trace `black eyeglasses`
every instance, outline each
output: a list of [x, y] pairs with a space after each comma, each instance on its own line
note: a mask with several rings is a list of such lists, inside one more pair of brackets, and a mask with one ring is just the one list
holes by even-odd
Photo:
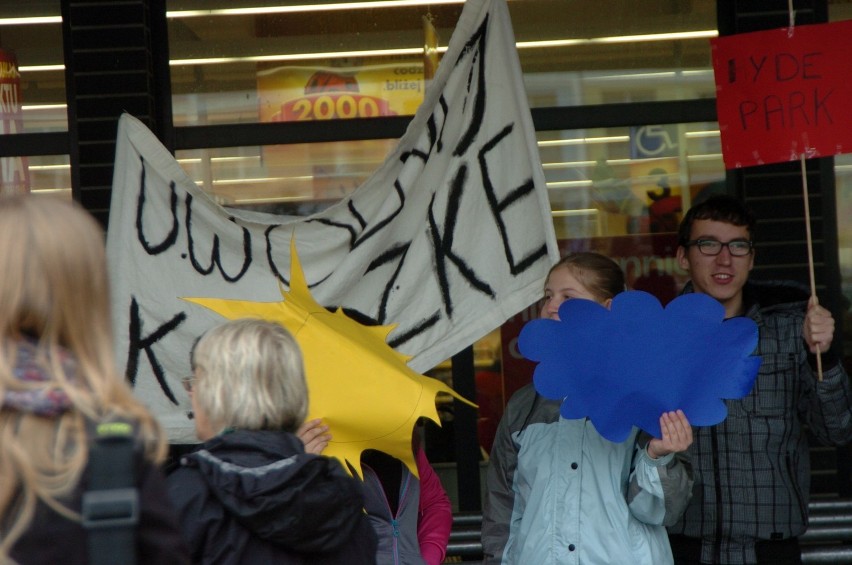
[[699, 239], [686, 242], [683, 247], [696, 246], [702, 255], [711, 256], [716, 256], [720, 254], [723, 247], [727, 247], [730, 254], [737, 257], [746, 256], [751, 253], [753, 246], [753, 242], [742, 239], [738, 239], [727, 242], [722, 242], [712, 239]]
[[194, 384], [195, 378], [194, 376], [188, 376], [181, 379], [181, 383], [183, 387], [187, 393], [192, 393]]

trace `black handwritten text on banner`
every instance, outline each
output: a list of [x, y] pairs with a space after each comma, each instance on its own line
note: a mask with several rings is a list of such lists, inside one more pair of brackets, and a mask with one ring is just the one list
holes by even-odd
[[541, 297], [543, 279], [557, 254], [548, 200], [505, 1], [469, 0], [423, 103], [397, 147], [375, 173], [349, 196], [325, 211], [305, 218], [284, 217], [222, 208], [202, 192], [144, 125], [127, 115], [120, 122], [108, 241], [119, 359], [136, 391], [158, 416], [174, 442], [192, 441], [192, 424], [186, 417], [187, 399], [177, 383], [189, 370], [189, 350], [194, 338], [222, 320], [213, 313], [183, 301], [180, 297], [204, 297], [277, 303], [288, 284], [290, 237], [294, 237], [312, 295], [322, 304], [395, 326], [389, 344], [410, 357], [411, 368], [421, 373], [459, 351]]

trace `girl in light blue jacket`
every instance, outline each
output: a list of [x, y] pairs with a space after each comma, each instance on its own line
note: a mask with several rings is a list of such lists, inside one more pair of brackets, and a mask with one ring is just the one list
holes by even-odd
[[[482, 538], [486, 564], [662, 565], [673, 562], [665, 527], [677, 521], [690, 497], [692, 485], [691, 467], [681, 454], [692, 442], [692, 429], [682, 411], [664, 413], [660, 419], [662, 439], [655, 439], [637, 429], [621, 444], [602, 438], [588, 419], [566, 419], [559, 416], [560, 401], [543, 399], [529, 384], [512, 397], [499, 424], [487, 472]], [[625, 288], [623, 273], [615, 262], [597, 253], [570, 254], [554, 266], [547, 277], [541, 317], [558, 319], [558, 307], [567, 299], [591, 299], [609, 308], [612, 298]]]

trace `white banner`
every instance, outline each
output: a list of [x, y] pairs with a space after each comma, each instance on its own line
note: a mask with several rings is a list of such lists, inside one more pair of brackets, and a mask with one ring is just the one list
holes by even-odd
[[389, 345], [411, 357], [409, 367], [422, 373], [466, 347], [541, 297], [545, 275], [558, 254], [547, 193], [505, 0], [468, 0], [438, 71], [408, 129], [381, 167], [348, 197], [323, 212], [304, 218], [273, 216], [222, 208], [197, 187], [144, 124], [126, 114], [120, 119], [107, 246], [112, 280], [112, 297], [118, 357], [138, 395], [155, 412], [173, 442], [195, 442], [192, 422], [187, 417], [188, 401], [178, 381], [189, 373], [189, 349], [198, 335], [225, 320], [205, 308], [183, 301], [180, 297], [204, 297], [271, 302], [281, 301], [280, 284], [287, 288], [290, 263], [289, 239], [294, 236], [310, 290], [318, 303], [364, 315], [384, 325], [398, 325], [389, 336]]

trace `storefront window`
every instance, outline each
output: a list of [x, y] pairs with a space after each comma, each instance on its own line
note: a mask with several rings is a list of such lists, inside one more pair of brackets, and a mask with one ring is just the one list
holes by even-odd
[[[376, 7], [334, 10], [323, 4], [248, 2], [212, 3], [198, 0], [167, 1], [174, 119], [176, 126], [314, 120], [415, 114], [435, 60], [424, 56], [424, 45], [444, 52], [464, 3], [408, 3], [403, 7]], [[554, 225], [561, 250], [593, 249], [610, 255], [624, 267], [630, 283], [669, 301], [686, 278], [674, 268], [674, 233], [681, 214], [700, 192], [723, 188], [724, 170], [716, 122], [564, 131], [539, 131], [536, 138], [548, 188]], [[709, 38], [717, 36], [715, 3], [623, 0], [566, 5], [557, 0], [508, 0], [527, 95], [532, 108], [708, 98], [715, 97]], [[397, 140], [380, 140], [182, 151], [176, 156], [195, 181], [225, 205], [284, 214], [309, 215], [350, 194], [382, 164]], [[535, 304], [473, 345], [479, 419], [478, 432], [482, 461], [487, 460], [496, 424], [511, 393], [530, 380], [532, 368], [518, 353], [514, 342], [522, 324], [538, 314]], [[426, 423], [427, 452], [453, 494], [455, 449], [452, 399], [438, 398], [442, 428]], [[428, 373], [453, 385], [450, 360]]]
[[845, 154], [835, 157], [836, 196], [838, 231], [838, 251], [844, 301], [844, 318], [839, 324], [845, 337], [843, 350], [847, 368], [852, 366], [852, 311], [852, 155]]
[[3, 129], [0, 134], [21, 133], [33, 133], [51, 131], [68, 131], [60, 8], [59, 0], [28, 3], [3, 3], [0, 7], [0, 87], [2, 91], [0, 98], [0, 116]]
[[[345, 8], [346, 3], [302, 5], [296, 2], [232, 2], [215, 4], [189, 0], [167, 1], [175, 125], [301, 120], [414, 114], [433, 67], [449, 41], [464, 2], [430, 3], [408, 2], [404, 7], [376, 1], [374, 7]], [[566, 106], [641, 101], [709, 98], [715, 95], [708, 39], [716, 35], [715, 3], [623, 0], [583, 3], [567, 8], [562, 0], [512, 0], [508, 3], [528, 97], [532, 107]], [[430, 47], [430, 57], [424, 56], [424, 46]]]
[[[835, 182], [838, 234], [838, 250], [843, 298], [843, 319], [838, 321], [838, 325], [844, 337], [843, 350], [845, 365], [848, 369], [852, 368], [852, 155], [846, 154], [835, 156]], [[829, 3], [829, 17], [832, 22], [852, 19], [852, 5], [833, 3]]]
[[[178, 0], [167, 2], [175, 125], [310, 120], [414, 114], [421, 101], [426, 82], [438, 60], [437, 47], [445, 46], [461, 10], [462, 2], [432, 5], [417, 2], [390, 8], [354, 8], [336, 9], [330, 4], [300, 5], [294, 1], [265, 6], [263, 2], [210, 4]], [[424, 61], [424, 41], [436, 48], [428, 62]], [[240, 11], [242, 3], [249, 9]]]
[[[5, 3], [0, 6], [0, 135], [68, 131], [60, 8], [59, 0], [24, 4], [18, 3]], [[70, 197], [71, 187], [69, 160], [67, 155], [54, 156], [0, 157], [0, 193], [31, 192], [57, 193]]]

